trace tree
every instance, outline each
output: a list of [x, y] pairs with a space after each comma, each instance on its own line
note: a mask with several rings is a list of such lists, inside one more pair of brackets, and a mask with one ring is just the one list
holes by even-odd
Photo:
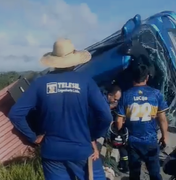
[[16, 72], [12, 71], [10, 72], [4, 73], [0, 73], [0, 90], [4, 88], [14, 82], [19, 78], [19, 74]]

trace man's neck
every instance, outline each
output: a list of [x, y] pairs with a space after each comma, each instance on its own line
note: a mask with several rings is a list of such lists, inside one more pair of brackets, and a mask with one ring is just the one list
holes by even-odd
[[134, 81], [133, 86], [145, 86], [146, 84], [146, 82], [137, 83], [135, 82]]
[[66, 72], [73, 71], [74, 67], [69, 67], [71, 68], [55, 68], [52, 72], [51, 70], [50, 74], [56, 74]]

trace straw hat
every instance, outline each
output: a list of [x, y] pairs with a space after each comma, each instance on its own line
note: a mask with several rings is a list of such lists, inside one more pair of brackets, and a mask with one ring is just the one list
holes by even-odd
[[79, 51], [75, 50], [74, 46], [70, 40], [66, 39], [60, 39], [54, 43], [53, 47], [53, 51], [46, 54], [42, 57], [40, 61], [42, 65], [53, 68], [64, 68], [71, 67], [88, 62], [91, 58], [91, 54], [87, 51], [85, 50]]

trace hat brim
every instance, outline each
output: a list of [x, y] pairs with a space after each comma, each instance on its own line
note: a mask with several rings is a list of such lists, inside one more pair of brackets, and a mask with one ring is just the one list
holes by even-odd
[[91, 57], [91, 55], [88, 51], [84, 50], [85, 51], [74, 51], [73, 53], [63, 57], [54, 56], [52, 53], [53, 52], [50, 52], [46, 54], [42, 57], [40, 61], [42, 65], [53, 68], [64, 68], [76, 66], [80, 64], [83, 64], [89, 61], [90, 61]]

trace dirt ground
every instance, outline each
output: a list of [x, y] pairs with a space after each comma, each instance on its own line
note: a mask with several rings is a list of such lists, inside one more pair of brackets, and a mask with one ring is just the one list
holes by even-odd
[[[176, 146], [176, 133], [169, 133], [169, 137], [167, 147], [164, 151], [168, 154], [171, 152], [172, 152], [173, 148], [175, 148]], [[160, 154], [161, 168], [161, 174], [163, 178], [163, 180], [169, 180], [170, 176], [166, 175], [162, 170], [162, 165], [163, 161], [166, 157], [166, 155], [165, 154], [161, 152]], [[144, 164], [143, 163], [141, 170], [141, 180], [149, 180], [148, 172], [147, 171]], [[112, 151], [111, 156], [115, 158], [118, 163], [119, 157], [119, 155], [118, 150], [113, 150], [113, 153]], [[128, 180], [128, 175], [125, 174], [121, 174], [121, 175], [115, 178], [115, 180]], [[103, 146], [98, 147], [101, 149], [101, 155], [104, 157], [106, 153], [106, 148]], [[99, 142], [102, 146], [104, 140], [101, 138], [100, 140], [99, 138]]]
[[[149, 180], [149, 177], [146, 168], [145, 170], [145, 166], [142, 167], [141, 176], [141, 180]], [[129, 180], [128, 175], [122, 174], [121, 176], [117, 177], [115, 177], [115, 180], [128, 180], [128, 178]], [[161, 169], [161, 173], [163, 180], [169, 180], [170, 176], [167, 175], [163, 173], [162, 168]]]

